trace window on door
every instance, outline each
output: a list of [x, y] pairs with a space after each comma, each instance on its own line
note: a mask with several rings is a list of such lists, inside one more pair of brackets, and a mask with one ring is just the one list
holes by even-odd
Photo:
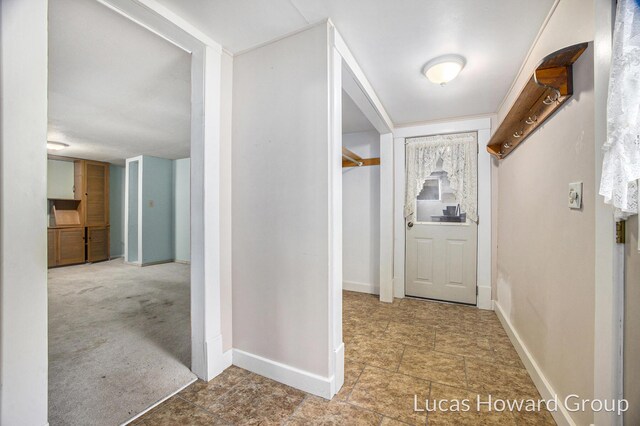
[[416, 198], [416, 216], [417, 222], [439, 222], [462, 223], [466, 222], [466, 213], [461, 211], [449, 182], [448, 173], [439, 168], [426, 180], [421, 191]]

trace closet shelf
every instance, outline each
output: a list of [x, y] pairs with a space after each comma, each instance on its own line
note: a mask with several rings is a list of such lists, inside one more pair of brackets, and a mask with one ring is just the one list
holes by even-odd
[[343, 147], [342, 150], [342, 156], [343, 158], [342, 167], [358, 167], [367, 166], [380, 165], [380, 158], [372, 158], [364, 159], [359, 156], [351, 151]]
[[557, 51], [545, 57], [536, 69], [495, 133], [487, 144], [487, 151], [496, 158], [503, 159], [525, 140], [573, 95], [573, 84], [572, 65], [577, 60], [587, 47], [588, 43], [580, 43]]

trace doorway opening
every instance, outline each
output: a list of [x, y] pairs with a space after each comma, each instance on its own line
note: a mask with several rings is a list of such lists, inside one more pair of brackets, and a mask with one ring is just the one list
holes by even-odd
[[[51, 425], [94, 424], [122, 424], [197, 378], [191, 371], [190, 162], [191, 136], [191, 54], [97, 2], [57, 0], [49, 4], [49, 118], [48, 139], [63, 148], [49, 153], [48, 165], [49, 265], [48, 282], [49, 312], [49, 420]], [[128, 171], [126, 165], [133, 158], [135, 165]]]
[[344, 290], [373, 294], [380, 294], [380, 134], [371, 124], [348, 94], [342, 91], [342, 125], [343, 167], [342, 174], [343, 286]]

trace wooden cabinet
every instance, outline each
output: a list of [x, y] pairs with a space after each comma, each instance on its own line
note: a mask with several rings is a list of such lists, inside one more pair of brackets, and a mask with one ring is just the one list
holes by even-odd
[[58, 265], [66, 265], [79, 263], [83, 263], [85, 260], [85, 232], [84, 228], [67, 228], [56, 230], [58, 237]]
[[48, 267], [76, 264], [85, 262], [85, 227], [72, 228], [48, 229]]
[[109, 222], [109, 167], [108, 163], [84, 160], [77, 160], [75, 163], [75, 198], [83, 200], [83, 205], [84, 222], [85, 226], [90, 227], [98, 226], [101, 227], [108, 226]]
[[49, 267], [108, 260], [110, 256], [109, 221], [109, 164], [95, 161], [70, 159], [74, 164], [74, 200], [48, 200], [53, 205], [51, 213], [52, 217], [51, 227], [48, 231], [48, 263]]
[[109, 259], [109, 227], [89, 227], [87, 230], [87, 260], [90, 262], [94, 262]]
[[48, 229], [47, 234], [47, 245], [48, 263], [48, 267], [57, 266], [57, 244], [56, 231], [53, 229]]

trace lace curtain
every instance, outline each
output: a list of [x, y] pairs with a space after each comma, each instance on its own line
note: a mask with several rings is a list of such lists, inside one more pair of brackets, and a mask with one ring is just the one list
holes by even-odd
[[636, 0], [619, 0], [618, 4], [614, 29], [612, 58], [607, 109], [607, 140], [604, 146], [604, 155], [600, 194], [605, 197], [605, 202], [615, 207], [617, 219], [638, 213], [638, 188], [637, 179], [640, 179], [640, 6]]
[[415, 221], [416, 207], [416, 198], [421, 191], [427, 178], [438, 169], [439, 162], [442, 161], [442, 168], [447, 174], [457, 202], [470, 220], [477, 222], [477, 133], [462, 133], [464, 134], [440, 135], [407, 139], [406, 154], [407, 180], [406, 184], [405, 217], [411, 221]]

